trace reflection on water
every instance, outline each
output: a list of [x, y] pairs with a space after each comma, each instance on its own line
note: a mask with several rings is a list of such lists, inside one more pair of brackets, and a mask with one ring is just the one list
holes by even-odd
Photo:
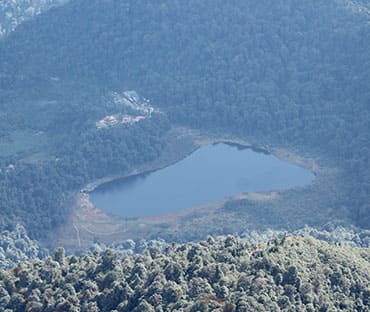
[[136, 176], [130, 177], [103, 185], [90, 194], [94, 204], [107, 213], [124, 217], [157, 215], [174, 212], [187, 208], [211, 203], [240, 193], [247, 192], [269, 191], [306, 185], [310, 183], [314, 177], [312, 173], [305, 169], [281, 160], [272, 155], [242, 148], [238, 146], [221, 143], [203, 147], [181, 161], [164, 169]]

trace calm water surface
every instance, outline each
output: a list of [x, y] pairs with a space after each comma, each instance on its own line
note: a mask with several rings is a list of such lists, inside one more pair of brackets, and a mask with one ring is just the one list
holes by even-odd
[[111, 214], [126, 217], [150, 216], [176, 212], [183, 209], [201, 205], [209, 204], [228, 197], [245, 192], [269, 191], [307, 185], [313, 180], [314, 175], [309, 171], [285, 161], [280, 160], [274, 156], [256, 152], [250, 149], [241, 149], [234, 146], [221, 143], [202, 147], [186, 158], [179, 162], [166, 168], [147, 174], [140, 175], [105, 184], [99, 187], [90, 194], [93, 203], [105, 212]]

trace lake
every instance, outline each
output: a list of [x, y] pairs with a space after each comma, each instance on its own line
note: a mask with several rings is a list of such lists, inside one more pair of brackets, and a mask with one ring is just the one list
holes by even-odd
[[272, 155], [255, 151], [251, 149], [229, 144], [219, 143], [200, 148], [184, 159], [163, 169], [144, 174], [129, 177], [101, 185], [89, 194], [94, 205], [106, 213], [123, 217], [151, 216], [177, 212], [187, 208], [209, 204], [239, 194], [247, 192], [264, 192], [285, 189], [309, 184], [314, 178], [313, 173], [303, 168], [279, 159]]

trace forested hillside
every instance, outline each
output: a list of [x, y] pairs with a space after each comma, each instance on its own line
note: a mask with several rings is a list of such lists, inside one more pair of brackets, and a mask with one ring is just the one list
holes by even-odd
[[63, 249], [58, 249], [53, 256], [45, 259], [20, 264], [10, 271], [0, 271], [0, 307], [11, 309], [16, 312], [31, 311], [136, 311], [140, 312], [159, 311], [305, 311], [370, 311], [370, 290], [369, 286], [370, 258], [369, 249], [357, 249], [332, 245], [307, 237], [303, 238], [293, 237], [272, 241], [266, 244], [252, 245], [229, 236], [216, 240], [210, 237], [207, 241], [169, 246], [162, 252], [156, 247], [148, 248], [141, 254], [120, 259], [112, 249], [87, 255], [66, 257]]
[[[69, 134], [64, 133], [49, 145], [51, 155], [34, 155], [37, 159], [14, 161], [9, 164], [8, 160], [1, 162], [2, 168], [0, 172], [0, 197], [4, 200], [0, 201], [0, 209], [3, 214], [0, 223], [2, 229], [12, 229], [12, 225], [18, 222], [26, 225], [31, 237], [44, 238], [48, 232], [64, 222], [68, 217], [71, 210], [70, 198], [73, 193], [77, 192], [89, 181], [102, 177], [108, 173], [123, 172], [130, 171], [133, 167], [156, 157], [161, 149], [161, 140], [159, 139], [166, 130], [167, 123], [160, 120], [150, 121], [134, 128], [121, 127], [108, 132], [101, 131], [97, 132], [96, 129], [86, 130], [84, 134], [79, 134], [79, 127]], [[75, 135], [74, 140], [67, 143], [71, 135]], [[63, 143], [63, 147], [54, 146]]]
[[[358, 225], [368, 227], [370, 223], [370, 88], [370, 41], [368, 4], [364, 1], [306, 1], [290, 0], [282, 2], [270, 0], [227, 1], [215, 0], [169, 1], [129, 0], [119, 1], [77, 0], [46, 13], [22, 25], [0, 43], [0, 90], [1, 96], [0, 135], [10, 142], [28, 142], [12, 146], [16, 152], [1, 155], [1, 210], [7, 212], [7, 217], [1, 220], [3, 229], [17, 221], [28, 224], [32, 235], [40, 236], [60, 223], [69, 210], [62, 208], [68, 195], [92, 179], [108, 175], [114, 170], [124, 171], [160, 154], [166, 132], [174, 124], [216, 133], [228, 133], [263, 145], [283, 147], [314, 157], [323, 164], [336, 167], [341, 173], [340, 203], [333, 208], [348, 210], [351, 218]], [[117, 109], [100, 99], [109, 92], [133, 89], [159, 107], [165, 113], [132, 128], [118, 128], [99, 133], [93, 126], [94, 121]], [[24, 133], [35, 133], [31, 141]], [[30, 211], [36, 218], [29, 219]]]

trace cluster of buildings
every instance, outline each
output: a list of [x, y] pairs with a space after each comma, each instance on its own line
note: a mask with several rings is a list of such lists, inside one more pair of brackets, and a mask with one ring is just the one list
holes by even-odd
[[132, 125], [145, 119], [150, 118], [155, 109], [150, 105], [149, 100], [142, 98], [134, 91], [126, 91], [121, 94], [114, 92], [111, 95], [112, 100], [117, 107], [122, 107], [123, 110], [129, 110], [135, 113], [131, 114], [117, 114], [105, 116], [104, 118], [96, 122], [96, 127], [99, 129], [112, 127], [117, 125], [122, 124]]
[[155, 110], [150, 104], [149, 100], [142, 98], [134, 91], [126, 91], [121, 94], [114, 92], [112, 94], [112, 98], [115, 104], [121, 106], [123, 106], [135, 111], [140, 112], [140, 114], [150, 117], [151, 115]]
[[119, 124], [126, 124], [131, 125], [145, 119], [146, 117], [141, 115], [137, 116], [133, 116], [125, 114], [124, 115], [118, 114], [116, 115], [109, 115], [100, 120], [96, 122], [96, 125], [98, 129], [112, 127]]

